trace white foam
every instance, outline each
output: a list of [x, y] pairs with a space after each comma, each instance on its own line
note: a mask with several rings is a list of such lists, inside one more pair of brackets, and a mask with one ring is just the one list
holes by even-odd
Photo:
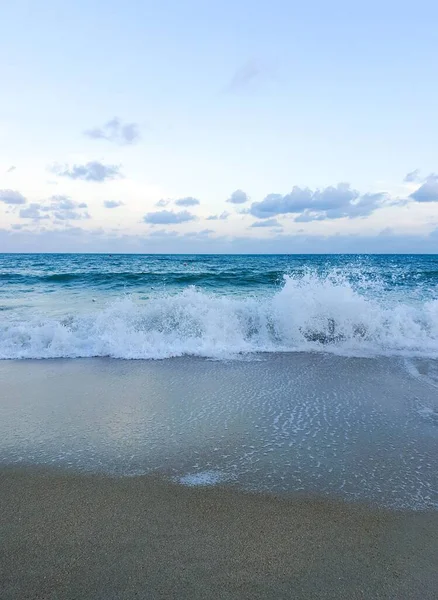
[[385, 354], [438, 357], [438, 299], [409, 304], [374, 294], [372, 290], [358, 292], [341, 276], [320, 277], [310, 273], [301, 278], [286, 277], [282, 289], [270, 297], [231, 297], [209, 294], [192, 287], [174, 295], [165, 293], [138, 304], [130, 297], [124, 296], [100, 311], [70, 315], [67, 319], [34, 318], [18, 321], [4, 319], [0, 324], [0, 358], [42, 358], [107, 356], [128, 359], [159, 359], [184, 355], [192, 355], [217, 358], [229, 358], [242, 353], [298, 351], [328, 351], [350, 355]]

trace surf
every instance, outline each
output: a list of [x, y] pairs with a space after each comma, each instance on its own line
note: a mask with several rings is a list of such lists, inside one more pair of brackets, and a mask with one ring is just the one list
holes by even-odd
[[300, 276], [284, 275], [282, 286], [268, 295], [248, 294], [235, 296], [216, 294], [194, 286], [187, 286], [180, 291], [161, 291], [141, 302], [127, 293], [109, 302], [101, 309], [92, 306], [79, 314], [70, 313], [60, 319], [33, 315], [25, 318], [3, 320], [0, 324], [0, 359], [47, 358], [110, 357], [129, 359], [159, 359], [187, 355], [215, 358], [227, 358], [263, 352], [293, 352], [302, 351], [339, 353], [350, 356], [391, 355], [438, 357], [438, 300], [432, 298], [409, 303], [385, 294], [376, 281], [362, 281], [354, 286], [342, 273], [334, 272], [324, 275], [312, 271]]

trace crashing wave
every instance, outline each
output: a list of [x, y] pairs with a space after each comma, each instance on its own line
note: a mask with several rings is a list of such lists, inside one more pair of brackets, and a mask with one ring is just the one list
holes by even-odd
[[103, 356], [130, 359], [157, 359], [185, 355], [191, 355], [216, 358], [232, 357], [242, 353], [304, 351], [329, 351], [351, 355], [382, 354], [438, 356], [438, 300], [430, 300], [413, 304], [386, 300], [382, 296], [357, 290], [342, 276], [319, 276], [313, 272], [299, 278], [285, 276], [282, 288], [271, 296], [230, 297], [211, 294], [194, 287], [188, 287], [178, 294], [163, 293], [138, 304], [127, 295], [108, 305], [104, 310], [72, 315], [63, 319], [33, 319], [18, 321], [4, 320], [0, 322], [0, 359], [23, 358], [94, 357]]

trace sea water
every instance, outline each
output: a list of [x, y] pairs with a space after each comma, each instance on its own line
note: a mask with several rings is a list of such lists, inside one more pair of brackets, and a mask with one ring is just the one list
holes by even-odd
[[394, 508], [438, 509], [438, 258], [434, 256], [195, 256], [1, 255], [0, 260], [0, 452], [0, 463], [10, 465], [34, 464], [118, 475], [157, 473], [187, 485], [230, 484], [257, 491], [315, 494], [367, 501]]
[[222, 358], [251, 353], [304, 351], [341, 353], [347, 355], [393, 355], [438, 357], [438, 256], [206, 256], [158, 255], [0, 255], [0, 358], [110, 357], [132, 359], [158, 359], [186, 355]]

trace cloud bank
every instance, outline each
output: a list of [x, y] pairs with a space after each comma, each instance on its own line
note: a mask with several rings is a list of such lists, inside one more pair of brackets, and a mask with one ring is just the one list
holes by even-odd
[[438, 228], [427, 235], [401, 235], [387, 231], [381, 235], [334, 235], [328, 236], [299, 234], [293, 235], [280, 234], [267, 238], [257, 238], [220, 236], [212, 238], [205, 230], [189, 236], [173, 231], [158, 230], [147, 235], [119, 235], [106, 232], [100, 229], [86, 230], [79, 227], [68, 226], [39, 232], [26, 231], [21, 228], [12, 230], [0, 229], [0, 246], [4, 252], [115, 252], [222, 253], [271, 253], [275, 254], [316, 253], [435, 253], [438, 241]]

